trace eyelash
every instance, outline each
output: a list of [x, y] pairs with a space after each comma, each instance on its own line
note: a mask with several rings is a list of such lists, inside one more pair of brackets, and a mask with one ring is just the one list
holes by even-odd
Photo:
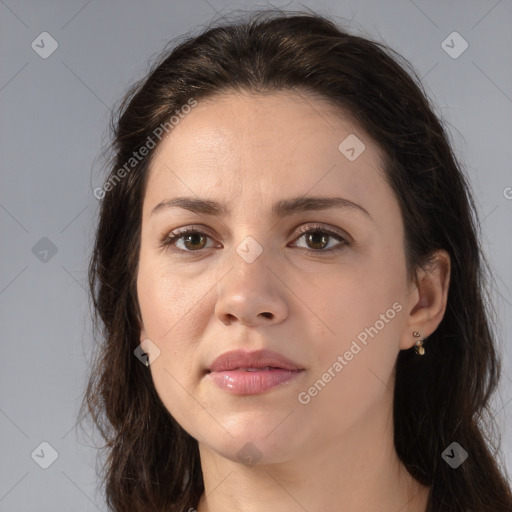
[[[161, 248], [168, 251], [176, 251], [185, 255], [190, 256], [203, 251], [205, 249], [192, 250], [188, 250], [173, 248], [174, 243], [181, 239], [186, 235], [191, 234], [200, 234], [212, 238], [209, 234], [195, 227], [187, 227], [175, 230], [164, 237], [160, 244]], [[333, 248], [325, 249], [314, 249], [302, 248], [314, 253], [326, 253], [330, 254], [337, 253], [343, 250], [345, 246], [350, 245], [349, 241], [339, 233], [325, 228], [320, 225], [312, 225], [301, 228], [299, 231], [300, 236], [293, 241], [296, 241], [306, 234], [313, 233], [320, 233], [325, 234], [340, 241], [340, 244]]]

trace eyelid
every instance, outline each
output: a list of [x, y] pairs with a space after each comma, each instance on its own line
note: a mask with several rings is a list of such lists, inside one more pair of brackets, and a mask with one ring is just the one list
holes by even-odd
[[325, 232], [330, 235], [339, 237], [344, 240], [348, 243], [353, 241], [353, 239], [346, 231], [336, 228], [328, 226], [318, 223], [312, 223], [301, 226], [298, 231], [298, 239], [303, 234], [312, 231], [320, 231]]

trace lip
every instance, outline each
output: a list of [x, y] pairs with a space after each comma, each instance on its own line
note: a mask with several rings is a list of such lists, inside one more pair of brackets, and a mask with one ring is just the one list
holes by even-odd
[[221, 355], [209, 366], [208, 370], [212, 372], [228, 371], [240, 368], [264, 368], [269, 367], [287, 370], [303, 370], [297, 363], [274, 351], [265, 349], [249, 352], [239, 349], [226, 352]]
[[[211, 379], [218, 387], [236, 395], [251, 395], [263, 393], [277, 386], [288, 383], [305, 370], [300, 365], [278, 353], [267, 349], [250, 352], [242, 350], [234, 350], [224, 353], [215, 360], [206, 371], [206, 377]], [[248, 368], [255, 369], [248, 372]]]

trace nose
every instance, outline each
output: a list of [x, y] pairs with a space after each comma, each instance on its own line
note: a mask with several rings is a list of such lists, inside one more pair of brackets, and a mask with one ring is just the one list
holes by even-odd
[[280, 323], [287, 317], [288, 309], [286, 298], [286, 288], [276, 274], [267, 264], [263, 253], [253, 263], [248, 263], [240, 258], [234, 262], [234, 266], [218, 284], [217, 291], [218, 295], [215, 307], [215, 315], [226, 325], [238, 322], [244, 325], [254, 327], [260, 325], [271, 325]]

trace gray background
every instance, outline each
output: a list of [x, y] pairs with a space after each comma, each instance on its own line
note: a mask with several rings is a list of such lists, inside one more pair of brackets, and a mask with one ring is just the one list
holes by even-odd
[[[167, 41], [187, 32], [197, 33], [219, 10], [223, 14], [233, 9], [253, 9], [256, 4], [220, 0], [158, 1], [30, 1], [0, 0], [0, 135], [1, 155], [0, 222], [2, 237], [0, 296], [2, 351], [0, 377], [0, 427], [2, 450], [0, 461], [0, 512], [106, 510], [95, 477], [95, 450], [87, 446], [73, 428], [86, 380], [87, 360], [92, 344], [86, 285], [86, 271], [98, 202], [91, 192], [103, 182], [98, 158], [112, 107], [132, 82], [145, 74], [149, 59], [159, 53]], [[512, 333], [512, 269], [510, 264], [512, 196], [512, 57], [512, 4], [511, 0], [450, 1], [395, 0], [276, 2], [272, 5], [293, 10], [305, 6], [340, 20], [352, 20], [352, 31], [385, 42], [413, 63], [437, 109], [449, 126], [456, 152], [465, 164], [478, 201], [484, 245], [496, 275], [495, 295], [503, 358], [503, 378], [493, 406], [503, 438], [503, 450], [507, 465], [512, 471], [512, 358], [509, 341]], [[440, 44], [455, 30], [470, 44], [458, 58], [450, 57]], [[56, 51], [44, 60], [30, 45], [43, 32], [47, 32], [59, 43]], [[48, 442], [59, 456], [46, 470], [38, 465], [52, 453], [42, 442]]]

